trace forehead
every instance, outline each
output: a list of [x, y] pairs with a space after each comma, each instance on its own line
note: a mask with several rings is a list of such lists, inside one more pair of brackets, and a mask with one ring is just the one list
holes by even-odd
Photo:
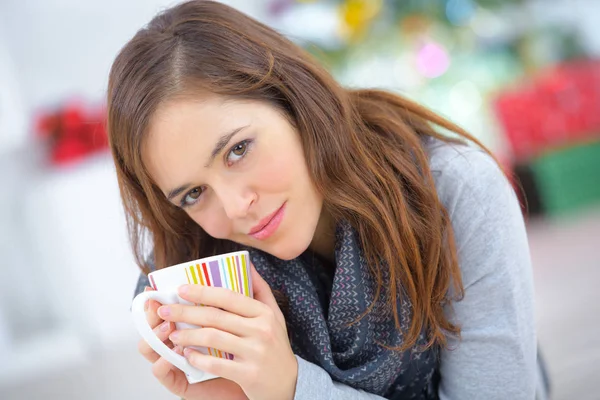
[[[181, 134], [186, 133], [190, 136], [197, 135], [196, 132], [205, 130], [209, 132], [219, 128], [222, 125], [227, 122], [223, 117], [236, 103], [232, 101], [227, 101], [218, 97], [209, 97], [200, 99], [181, 99], [169, 101], [160, 105], [150, 120], [147, 139], [147, 142], [150, 143], [155, 140], [162, 141], [170, 141], [177, 138]], [[211, 126], [213, 129], [203, 129]]]
[[170, 190], [173, 186], [196, 181], [200, 175], [209, 156], [214, 146], [222, 134], [242, 126], [254, 123], [259, 124], [265, 118], [264, 105], [258, 102], [237, 100], [214, 96], [198, 99], [180, 99], [168, 102], [160, 106], [151, 119], [147, 135], [142, 147], [142, 159], [146, 168], [154, 180], [163, 191]]
[[146, 168], [154, 180], [163, 191], [168, 190], [170, 186], [187, 182], [203, 168], [205, 161], [220, 132], [233, 122], [231, 118], [224, 117], [232, 112], [233, 103], [215, 97], [205, 99], [172, 101], [164, 104], [155, 112], [150, 122], [148, 132], [142, 148], [142, 159]]

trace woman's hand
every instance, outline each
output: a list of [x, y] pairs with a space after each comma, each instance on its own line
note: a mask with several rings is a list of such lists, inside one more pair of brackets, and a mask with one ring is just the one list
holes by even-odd
[[[229, 380], [221, 378], [211, 380], [191, 385], [188, 382], [184, 373], [180, 370], [161, 357], [142, 339], [138, 345], [139, 352], [149, 361], [153, 364], [152, 370], [155, 377], [169, 390], [176, 395], [185, 399], [190, 400], [218, 399], [223, 400], [247, 400], [247, 397], [238, 384]], [[169, 347], [174, 349], [178, 354], [182, 354], [181, 347], [173, 345], [167, 337], [174, 331], [174, 324], [170, 322], [164, 322], [157, 314], [157, 310], [161, 304], [153, 300], [149, 300], [147, 304], [146, 315], [148, 322], [154, 329], [154, 333]], [[150, 287], [145, 290], [152, 290]]]
[[[171, 333], [169, 337], [173, 344], [183, 347], [196, 346], [215, 348], [234, 355], [234, 360], [223, 359], [206, 355], [191, 349], [186, 349], [184, 354], [190, 364], [203, 371], [225, 378], [238, 384], [250, 400], [290, 400], [294, 398], [298, 369], [297, 361], [290, 346], [284, 317], [279, 308], [268, 285], [252, 266], [251, 269], [254, 299], [226, 289], [194, 285], [185, 285], [180, 288], [180, 296], [186, 300], [203, 306], [189, 306], [177, 304], [159, 307], [158, 313], [165, 321], [185, 323], [202, 326], [203, 328], [182, 330]], [[185, 399], [193, 399], [187, 395]]]

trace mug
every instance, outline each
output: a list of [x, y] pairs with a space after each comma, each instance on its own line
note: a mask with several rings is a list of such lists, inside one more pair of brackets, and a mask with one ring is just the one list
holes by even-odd
[[[213, 379], [218, 377], [202, 371], [189, 364], [186, 358], [173, 351], [155, 335], [152, 328], [147, 321], [144, 306], [149, 299], [153, 299], [164, 305], [173, 304], [199, 305], [191, 303], [178, 296], [177, 291], [180, 286], [186, 284], [197, 284], [209, 286], [226, 288], [252, 298], [252, 288], [249, 254], [246, 250], [199, 259], [175, 265], [152, 272], [148, 276], [151, 285], [154, 290], [140, 293], [134, 298], [131, 309], [135, 326], [142, 337], [155, 352], [185, 373], [188, 381], [191, 384]], [[217, 349], [192, 346], [192, 348], [210, 356], [234, 360], [234, 356]], [[194, 325], [182, 323], [175, 323], [177, 330], [200, 328]]]

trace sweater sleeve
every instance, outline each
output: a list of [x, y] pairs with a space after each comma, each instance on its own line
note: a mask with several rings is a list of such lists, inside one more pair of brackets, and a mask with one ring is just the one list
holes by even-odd
[[298, 364], [298, 375], [294, 400], [383, 400], [383, 397], [360, 390], [355, 389], [339, 382], [334, 382], [326, 371], [320, 367], [297, 356]]
[[452, 303], [446, 310], [446, 315], [461, 327], [461, 338], [449, 340], [449, 349], [442, 351], [440, 363], [440, 378], [439, 395], [441, 400], [480, 398], [492, 399], [534, 399], [537, 373], [532, 270], [525, 227], [521, 211], [515, 192], [493, 159], [481, 151], [464, 147], [460, 150], [456, 147], [447, 146], [432, 162], [437, 191], [452, 220], [463, 284], [465, 291], [463, 299]]

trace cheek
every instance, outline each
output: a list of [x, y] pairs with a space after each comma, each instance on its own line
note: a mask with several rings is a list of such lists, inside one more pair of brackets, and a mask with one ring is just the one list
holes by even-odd
[[294, 157], [285, 157], [282, 155], [278, 155], [265, 160], [264, 160], [256, 170], [256, 175], [262, 189], [268, 192], [287, 191], [298, 181], [301, 163], [303, 161], [299, 160]]
[[209, 212], [200, 212], [189, 215], [206, 233], [215, 238], [220, 239], [228, 239], [232, 233], [231, 222], [223, 212], [216, 210]]

